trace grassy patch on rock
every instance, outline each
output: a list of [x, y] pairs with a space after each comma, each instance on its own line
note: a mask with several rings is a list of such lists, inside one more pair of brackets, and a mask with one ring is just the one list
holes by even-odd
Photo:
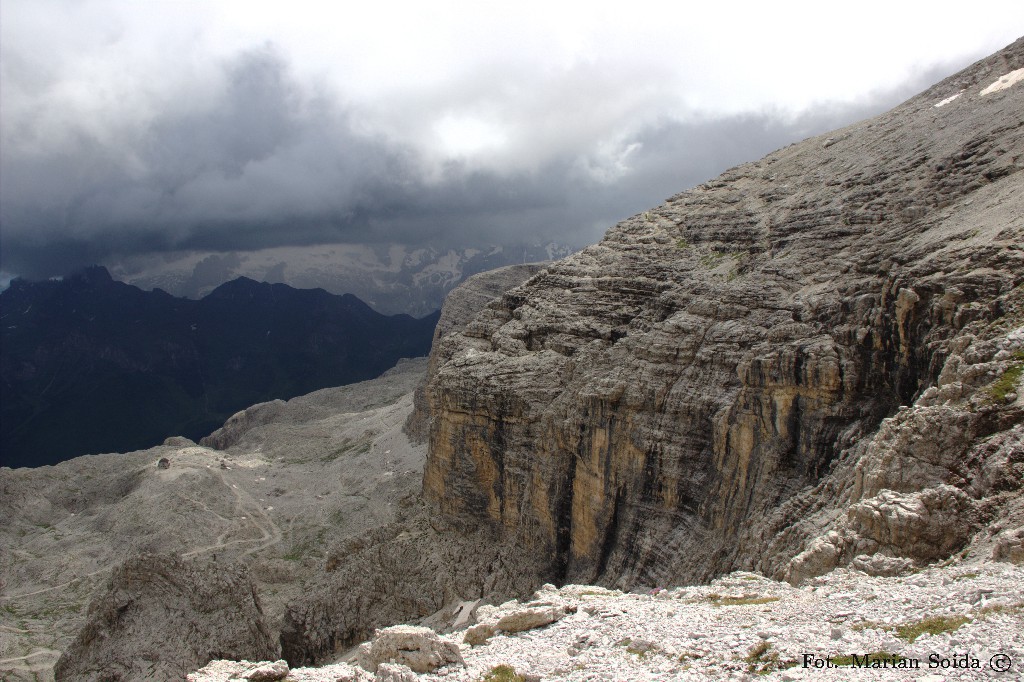
[[973, 619], [965, 616], [932, 616], [915, 622], [896, 626], [895, 631], [897, 636], [911, 643], [924, 634], [939, 634], [954, 631]]
[[521, 675], [517, 673], [513, 667], [508, 665], [500, 665], [494, 667], [481, 678], [482, 682], [524, 682], [525, 678]]
[[[867, 659], [881, 661], [886, 661], [890, 663], [897, 663], [905, 658], [904, 657], [890, 652], [879, 651], [869, 653], [864, 656], [858, 658], [861, 660]], [[831, 663], [837, 666], [853, 666], [855, 662], [854, 656], [850, 655], [834, 656], [829, 659]]]
[[717, 606], [731, 606], [754, 605], [765, 604], [779, 601], [780, 597], [764, 597], [755, 595], [743, 596], [724, 596], [712, 593], [705, 598]]
[[1013, 355], [1014, 362], [1003, 373], [988, 389], [989, 397], [989, 402], [998, 404], [1006, 401], [1008, 395], [1016, 392], [1017, 385], [1024, 373], [1024, 351], [1017, 351]]
[[743, 660], [747, 663], [747, 672], [759, 675], [767, 675], [777, 671], [787, 669], [797, 665], [797, 661], [781, 661], [777, 650], [768, 641], [762, 641], [751, 648]]
[[978, 617], [986, 617], [992, 615], [1005, 614], [1009, 615], [1019, 613], [1024, 610], [1024, 602], [1020, 602], [1013, 604], [995, 604], [982, 607], [978, 612]]

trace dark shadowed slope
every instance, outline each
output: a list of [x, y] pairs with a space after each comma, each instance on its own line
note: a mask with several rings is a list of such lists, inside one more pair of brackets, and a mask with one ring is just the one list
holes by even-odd
[[127, 451], [156, 445], [169, 435], [204, 436], [236, 411], [257, 402], [299, 395], [325, 387], [342, 385], [375, 377], [404, 357], [426, 355], [438, 314], [417, 320], [407, 316], [381, 316], [353, 295], [336, 296], [321, 290], [300, 290], [241, 278], [222, 285], [200, 301], [182, 300], [158, 290], [149, 292], [112, 280], [104, 268], [91, 268], [64, 280], [33, 283], [17, 280], [0, 297], [2, 318], [0, 466], [47, 465], [87, 453]]

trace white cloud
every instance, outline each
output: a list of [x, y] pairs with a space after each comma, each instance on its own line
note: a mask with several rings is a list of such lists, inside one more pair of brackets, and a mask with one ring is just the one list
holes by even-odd
[[[515, 146], [519, 153], [504, 160], [511, 163], [609, 133], [608, 127], [660, 117], [685, 117], [689, 111], [725, 114], [766, 109], [799, 112], [823, 101], [854, 101], [880, 89], [892, 88], [928, 65], [992, 51], [1013, 39], [1024, 24], [1024, 4], [991, 1], [967, 13], [960, 2], [900, 3], [871, 1], [848, 5], [814, 2], [763, 3], [561, 2], [473, 3], [469, 2], [281, 3], [223, 0], [215, 3], [9, 0], [3, 3], [2, 52], [5, 144], [61, 146], [83, 133], [103, 143], [114, 135], [129, 134], [166, 109], [201, 107], [219, 86], [217, 65], [239, 52], [270, 41], [284, 56], [301, 80], [330, 93], [358, 112], [364, 128], [428, 150], [460, 157]], [[459, 120], [464, 121], [465, 141], [456, 141]]]

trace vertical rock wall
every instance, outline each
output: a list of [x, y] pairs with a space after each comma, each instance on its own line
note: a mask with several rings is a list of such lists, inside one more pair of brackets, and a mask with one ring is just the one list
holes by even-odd
[[[999, 319], [1024, 282], [1024, 119], [1024, 85], [981, 96], [982, 89], [1009, 71], [1024, 67], [1024, 42], [1019, 41], [882, 116], [781, 150], [619, 224], [596, 246], [552, 265], [484, 310], [463, 332], [451, 335], [423, 396], [431, 419], [424, 493], [440, 514], [494, 526], [505, 540], [546, 561], [545, 579], [626, 584], [695, 581], [752, 561], [751, 554], [769, 545], [775, 532], [800, 512], [786, 502], [821, 481], [843, 454], [871, 439], [884, 419], [937, 382], [955, 339]], [[766, 570], [781, 570], [807, 540], [776, 543]], [[937, 103], [962, 90], [962, 96], [939, 108]]]

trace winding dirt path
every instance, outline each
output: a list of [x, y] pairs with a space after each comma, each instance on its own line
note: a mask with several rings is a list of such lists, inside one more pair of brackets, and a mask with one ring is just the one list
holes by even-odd
[[[230, 528], [219, 535], [216, 542], [192, 550], [181, 555], [184, 558], [212, 552], [222, 548], [245, 543], [258, 543], [255, 547], [249, 548], [240, 556], [247, 556], [278, 543], [283, 537], [281, 530], [269, 515], [264, 510], [261, 505], [246, 492], [240, 490], [237, 485], [229, 482], [222, 473], [218, 472], [219, 481], [234, 495], [234, 521], [245, 521], [260, 532], [261, 537], [252, 539], [247, 538], [225, 541], [227, 536], [241, 530], [237, 528]], [[218, 514], [218, 518], [226, 520]]]
[[112, 567], [108, 566], [96, 570], [76, 577], [70, 580], [60, 584], [30, 592], [18, 594], [4, 595], [0, 596], [0, 602], [12, 601], [12, 600], [34, 596], [65, 588], [75, 583], [98, 574], [110, 571]]

